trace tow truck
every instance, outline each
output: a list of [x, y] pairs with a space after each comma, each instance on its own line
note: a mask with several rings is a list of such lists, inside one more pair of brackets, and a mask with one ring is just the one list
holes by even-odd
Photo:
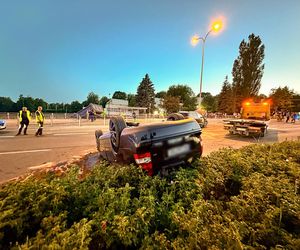
[[264, 137], [267, 132], [269, 120], [270, 120], [270, 100], [264, 100], [259, 102], [255, 102], [251, 99], [243, 102], [241, 110], [241, 119], [228, 119], [224, 120], [224, 129], [229, 131], [230, 134], [236, 134], [248, 136], [255, 136]]

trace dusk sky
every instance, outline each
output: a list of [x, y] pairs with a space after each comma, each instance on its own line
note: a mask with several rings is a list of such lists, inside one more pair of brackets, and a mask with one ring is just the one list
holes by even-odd
[[173, 84], [189, 84], [195, 93], [199, 93], [199, 80], [201, 61], [201, 44], [195, 47], [191, 46], [190, 39], [194, 34], [205, 35], [212, 19], [222, 17], [225, 23], [224, 28], [219, 34], [209, 36], [206, 44], [203, 83], [203, 91], [218, 95], [226, 74], [231, 81], [231, 72], [234, 59], [238, 56], [238, 48], [242, 39], [246, 39], [251, 32], [260, 36], [265, 46], [265, 69], [260, 93], [269, 94], [271, 88], [286, 85], [300, 93], [300, 0], [294, 0], [206, 0], [71, 0], [49, 1], [43, 0], [0, 1], [0, 96], [9, 96], [15, 101], [20, 94], [41, 98], [49, 102], [69, 102], [73, 100], [83, 101], [89, 92], [93, 91], [101, 96], [112, 94], [118, 90], [136, 94], [137, 85], [148, 72], [157, 92], [166, 89]]

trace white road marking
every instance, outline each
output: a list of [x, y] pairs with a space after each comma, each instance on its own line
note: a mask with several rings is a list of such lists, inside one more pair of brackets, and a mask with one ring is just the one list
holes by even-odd
[[88, 133], [60, 133], [58, 134], [54, 134], [52, 135], [57, 136], [72, 135], [88, 135]]
[[16, 136], [14, 136], [0, 136], [0, 138], [12, 138]]
[[298, 129], [300, 128], [298, 127], [294, 127], [286, 128], [272, 127], [267, 128], [270, 130], [286, 131], [294, 131]]
[[0, 152], [0, 155], [6, 155], [15, 154], [30, 153], [45, 152], [53, 150], [51, 149], [42, 149], [38, 150], [34, 150], [18, 151], [2, 152]]

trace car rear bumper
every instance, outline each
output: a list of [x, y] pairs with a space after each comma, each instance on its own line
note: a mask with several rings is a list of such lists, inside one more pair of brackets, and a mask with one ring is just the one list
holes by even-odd
[[[188, 136], [184, 137], [180, 137], [173, 139], [163, 141], [159, 141], [150, 145], [146, 146], [142, 146], [136, 149], [136, 154], [140, 154], [149, 153], [151, 160], [153, 173], [155, 174], [163, 169], [172, 168], [181, 165], [185, 164], [189, 162], [202, 155], [203, 150], [203, 146], [201, 136]], [[142, 169], [144, 167], [141, 165]]]

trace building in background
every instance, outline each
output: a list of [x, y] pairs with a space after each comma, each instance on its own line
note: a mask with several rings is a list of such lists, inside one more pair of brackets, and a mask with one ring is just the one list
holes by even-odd
[[165, 113], [166, 111], [165, 110], [162, 106], [163, 102], [163, 99], [161, 98], [155, 98], [155, 106], [156, 112], [154, 112], [160, 115], [166, 114]]
[[129, 107], [128, 100], [117, 99], [111, 98], [106, 104], [106, 106], [105, 111], [107, 116], [114, 116], [118, 115], [127, 116], [131, 117], [134, 112], [137, 116], [142, 114], [146, 114], [146, 112], [147, 108], [143, 107]]

